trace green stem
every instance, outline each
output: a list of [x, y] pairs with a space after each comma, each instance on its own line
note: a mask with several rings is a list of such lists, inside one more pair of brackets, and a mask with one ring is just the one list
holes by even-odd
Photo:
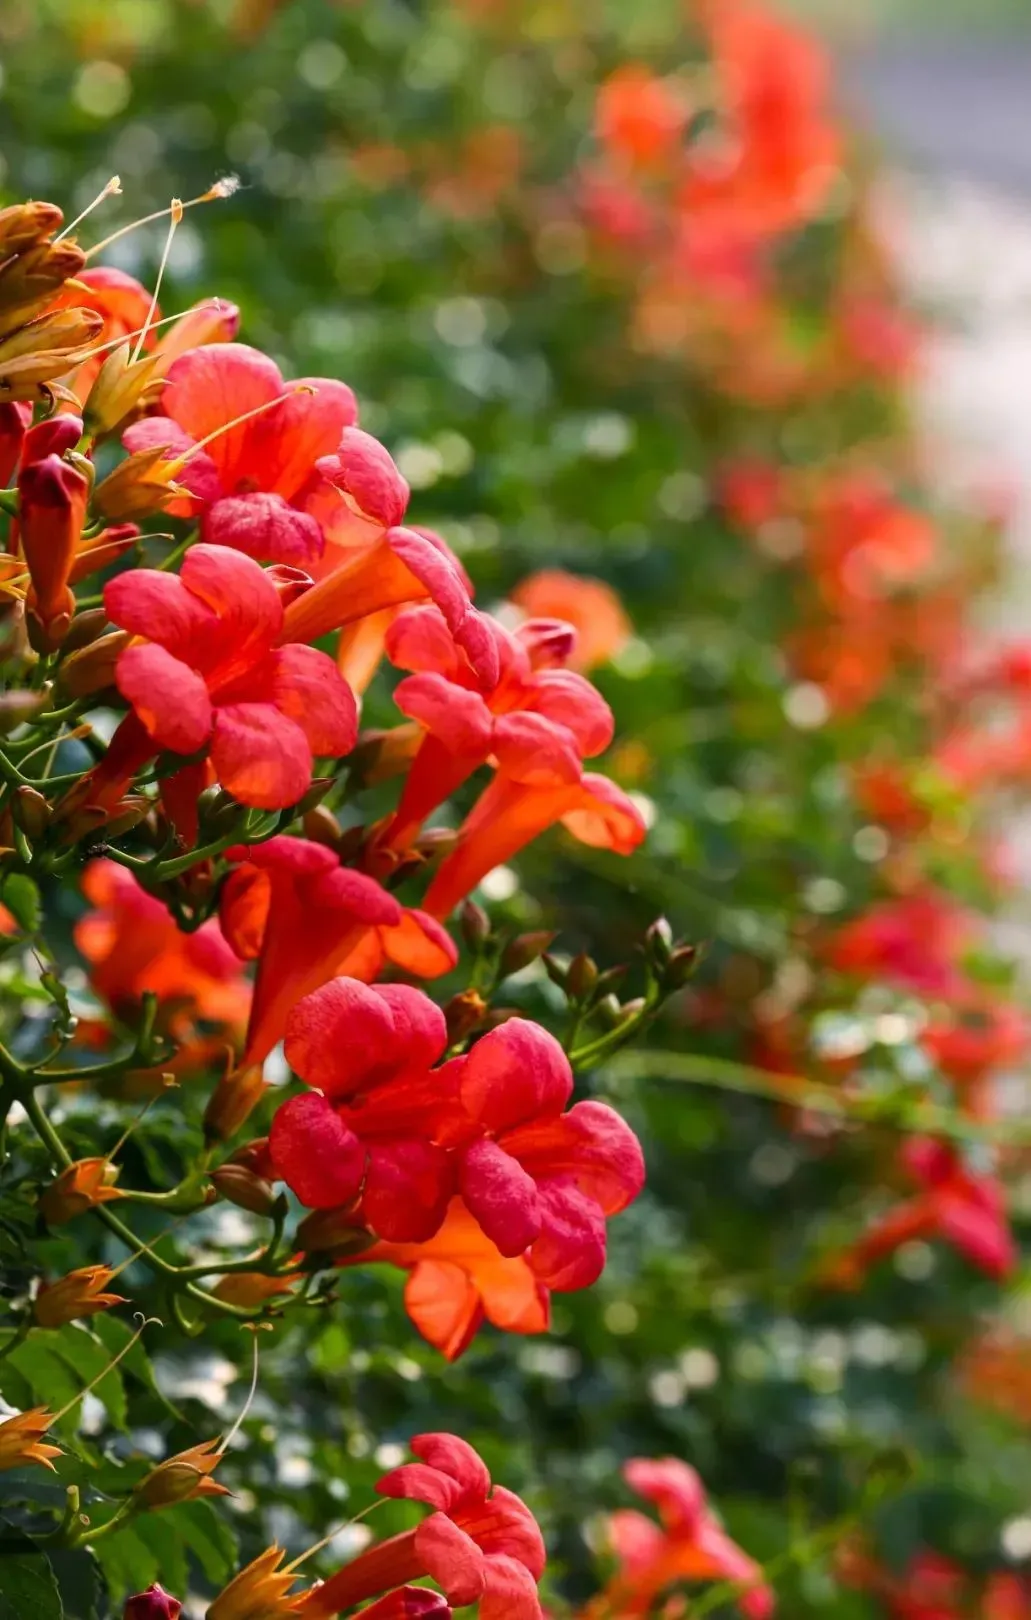
[[843, 1121], [884, 1127], [898, 1131], [926, 1133], [959, 1143], [982, 1143], [1012, 1147], [1031, 1147], [1031, 1129], [1022, 1129], [1011, 1121], [983, 1125], [951, 1109], [921, 1103], [909, 1104], [900, 1099], [848, 1096], [824, 1083], [798, 1075], [778, 1074], [723, 1058], [646, 1049], [622, 1054], [608, 1069], [614, 1077], [636, 1080], [659, 1080], [696, 1085], [751, 1096], [822, 1114]]
[[0, 1359], [5, 1358], [18, 1348], [26, 1339], [32, 1327], [31, 1317], [25, 1316], [17, 1327], [10, 1340], [0, 1348]]

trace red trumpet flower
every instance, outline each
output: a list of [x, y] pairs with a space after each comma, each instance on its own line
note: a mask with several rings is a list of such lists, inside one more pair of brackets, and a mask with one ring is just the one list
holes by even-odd
[[928, 1138], [913, 1138], [902, 1151], [903, 1167], [922, 1189], [877, 1220], [853, 1246], [832, 1260], [824, 1280], [842, 1287], [856, 1286], [872, 1266], [908, 1242], [940, 1238], [951, 1245], [977, 1268], [999, 1280], [1011, 1274], [1017, 1263], [1017, 1250], [1008, 1223], [1003, 1192], [995, 1177], [968, 1170], [954, 1148]]
[[275, 645], [284, 624], [281, 585], [289, 595], [298, 582], [262, 570], [253, 560], [223, 546], [197, 545], [188, 552], [179, 575], [144, 568], [121, 574], [106, 586], [103, 600], [112, 622], [140, 638], [120, 653], [115, 682], [135, 712], [116, 733], [109, 759], [94, 776], [104, 785], [116, 770], [124, 782], [160, 748], [187, 755], [207, 748], [222, 785], [243, 804], [271, 810], [295, 804], [310, 787], [314, 755], [341, 756], [353, 747], [357, 729], [356, 700], [329, 657], [313, 648]]
[[130, 872], [110, 860], [92, 860], [83, 874], [82, 890], [94, 908], [79, 920], [74, 931], [75, 944], [90, 965], [90, 984], [97, 995], [121, 1018], [132, 1020], [146, 990], [158, 994], [175, 1031], [199, 1019], [233, 1032], [243, 1028], [251, 996], [240, 961], [226, 941], [216, 920], [210, 920], [192, 934], [181, 931], [162, 902], [142, 889]]
[[459, 830], [456, 843], [438, 871], [426, 895], [425, 908], [434, 916], [445, 917], [493, 868], [503, 863], [558, 821], [582, 843], [624, 855], [632, 853], [643, 840], [647, 828], [639, 810], [622, 790], [603, 775], [582, 773], [563, 748], [555, 748], [548, 754], [530, 747], [526, 759], [498, 771]]
[[575, 631], [557, 621], [530, 620], [512, 635], [494, 620], [484, 619], [498, 650], [498, 682], [485, 691], [438, 610], [429, 606], [403, 613], [387, 631], [387, 654], [396, 665], [414, 672], [398, 684], [394, 697], [400, 711], [423, 727], [426, 733], [410, 770], [397, 812], [380, 835], [382, 845], [405, 849], [429, 814], [490, 758], [527, 780], [579, 776], [582, 759], [602, 752], [612, 740], [612, 713], [592, 685], [577, 673], [558, 667], [575, 645]]
[[543, 1620], [536, 1588], [547, 1559], [540, 1530], [530, 1510], [516, 1494], [493, 1484], [481, 1457], [465, 1442], [450, 1434], [426, 1434], [413, 1437], [410, 1448], [421, 1461], [398, 1467], [380, 1478], [375, 1489], [383, 1496], [420, 1501], [434, 1510], [419, 1526], [368, 1549], [311, 1594], [305, 1611], [314, 1617], [333, 1615], [370, 1597], [425, 1575], [441, 1585], [450, 1604], [460, 1607], [479, 1602], [480, 1620]]
[[[214, 435], [186, 464], [179, 479], [194, 497], [185, 503], [185, 511], [202, 511], [202, 539], [241, 550], [253, 558], [304, 565], [320, 556], [324, 542], [320, 525], [303, 505], [319, 459], [337, 448], [344, 430], [356, 420], [357, 409], [352, 391], [340, 381], [318, 378], [287, 384], [270, 358], [243, 344], [195, 348], [173, 362], [160, 401], [163, 414], [132, 425], [124, 434], [125, 447], [133, 452], [164, 447], [177, 457]], [[260, 411], [248, 421], [235, 419]]]
[[762, 1580], [761, 1568], [724, 1532], [708, 1505], [697, 1472], [676, 1458], [654, 1460], [636, 1459], [627, 1463], [623, 1471], [627, 1484], [658, 1507], [662, 1527], [635, 1510], [622, 1510], [609, 1516], [610, 1538], [621, 1568], [598, 1600], [596, 1613], [629, 1617], [649, 1615], [659, 1595], [677, 1583], [708, 1578], [748, 1583], [737, 1604], [749, 1620], [766, 1620], [776, 1606], [772, 1591]]
[[337, 974], [374, 979], [386, 959], [415, 975], [431, 978], [449, 971], [458, 958], [454, 945], [439, 923], [418, 910], [406, 910], [371, 877], [340, 866], [337, 856], [323, 846], [287, 835], [253, 847], [240, 846], [228, 852], [229, 858], [240, 863], [223, 886], [220, 916], [226, 936], [240, 956], [259, 960], [254, 999], [243, 1062], [248, 1065], [260, 1062], [283, 1036], [290, 1008]]

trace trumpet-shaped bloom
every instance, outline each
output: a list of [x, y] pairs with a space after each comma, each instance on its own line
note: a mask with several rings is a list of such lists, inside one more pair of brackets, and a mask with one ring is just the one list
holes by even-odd
[[568, 1059], [556, 1039], [532, 1022], [513, 1018], [483, 1037], [468, 1054], [433, 1071], [448, 1042], [443, 1014], [423, 993], [400, 986], [367, 987], [339, 977], [298, 1004], [288, 1018], [285, 1050], [292, 1067], [316, 1091], [290, 1100], [278, 1110], [269, 1142], [273, 1165], [303, 1203], [318, 1209], [358, 1204], [358, 1219], [379, 1237], [402, 1244], [433, 1238], [456, 1191], [502, 1258], [525, 1256], [533, 1272], [548, 1287], [571, 1290], [591, 1285], [605, 1265], [606, 1218], [628, 1206], [644, 1185], [643, 1161], [637, 1139], [615, 1112], [603, 1104], [583, 1101], [564, 1113], [574, 1083]]
[[635, 1510], [621, 1510], [609, 1517], [610, 1538], [621, 1568], [598, 1601], [598, 1612], [630, 1617], [650, 1614], [658, 1597], [680, 1582], [713, 1579], [749, 1583], [737, 1603], [749, 1620], [765, 1620], [774, 1610], [774, 1595], [763, 1582], [759, 1566], [726, 1534], [709, 1508], [701, 1482], [695, 1470], [674, 1457], [655, 1460], [635, 1459], [626, 1464], [623, 1475], [631, 1488], [658, 1507], [661, 1525]]
[[583, 758], [602, 752], [613, 738], [612, 712], [589, 682], [574, 672], [558, 667], [574, 646], [575, 632], [557, 621], [531, 620], [512, 636], [493, 620], [485, 620], [498, 650], [499, 680], [486, 692], [441, 614], [432, 607], [403, 613], [386, 633], [387, 652], [393, 663], [414, 672], [400, 682], [393, 696], [402, 713], [422, 726], [426, 733], [410, 770], [397, 812], [381, 835], [381, 844], [404, 849], [429, 814], [490, 758], [528, 782], [578, 778]]
[[121, 1018], [132, 1021], [147, 990], [161, 997], [161, 1013], [171, 1018], [173, 1031], [199, 1020], [223, 1027], [228, 1032], [239, 1031], [246, 1021], [251, 996], [241, 962], [225, 940], [217, 920], [211, 919], [191, 934], [181, 931], [161, 901], [143, 890], [129, 871], [111, 860], [92, 860], [83, 874], [82, 888], [92, 907], [75, 925], [75, 944], [90, 965], [89, 976], [93, 991]]
[[582, 1101], [565, 1111], [574, 1084], [568, 1057], [553, 1036], [532, 1022], [514, 1017], [482, 1037], [467, 1055], [451, 1060], [441, 1076], [454, 1091], [460, 1108], [449, 1122], [448, 1140], [454, 1143], [459, 1160], [459, 1187], [466, 1206], [504, 1258], [526, 1254], [532, 1272], [551, 1289], [575, 1290], [593, 1284], [605, 1266], [606, 1218], [626, 1208], [639, 1194], [644, 1182], [644, 1165], [638, 1138], [613, 1109], [595, 1101]]
[[337, 974], [373, 979], [387, 960], [418, 976], [432, 978], [448, 971], [458, 958], [455, 947], [441, 926], [423, 912], [405, 909], [372, 878], [341, 866], [336, 855], [323, 846], [285, 835], [253, 847], [241, 846], [227, 853], [239, 864], [222, 888], [221, 917], [225, 935], [241, 957], [258, 960], [254, 999], [243, 1063], [259, 1063], [282, 1037], [291, 1007]]
[[295, 804], [310, 787], [314, 755], [343, 756], [353, 747], [357, 729], [355, 698], [328, 656], [311, 647], [275, 647], [283, 626], [282, 586], [288, 595], [304, 583], [264, 571], [253, 560], [223, 546], [197, 545], [188, 552], [179, 575], [141, 568], [121, 574], [105, 587], [104, 603], [112, 622], [139, 638], [120, 653], [115, 682], [135, 714], [126, 724], [142, 729], [140, 763], [163, 748], [186, 756], [206, 749], [223, 786], [243, 804], [272, 810]]
[[916, 1138], [906, 1144], [901, 1157], [907, 1174], [918, 1183], [919, 1191], [875, 1221], [854, 1245], [833, 1259], [825, 1274], [827, 1282], [847, 1287], [858, 1284], [870, 1268], [908, 1242], [942, 1240], [950, 1244], [974, 1266], [998, 1280], [1011, 1274], [1017, 1263], [1017, 1251], [1008, 1221], [1003, 1190], [994, 1177], [967, 1169], [954, 1148], [930, 1139]]
[[306, 1613], [329, 1616], [422, 1576], [429, 1576], [441, 1586], [450, 1604], [460, 1607], [479, 1602], [479, 1620], [543, 1620], [536, 1585], [544, 1571], [546, 1556], [541, 1532], [530, 1510], [515, 1493], [493, 1484], [481, 1457], [467, 1442], [447, 1433], [416, 1435], [409, 1444], [419, 1461], [395, 1468], [378, 1480], [376, 1491], [383, 1496], [423, 1502], [433, 1510], [416, 1528], [367, 1549], [312, 1594]]
[[580, 842], [627, 856], [641, 844], [647, 830], [642, 815], [629, 797], [605, 776], [572, 769], [555, 754], [548, 759], [531, 753], [529, 758], [496, 773], [459, 830], [457, 840], [436, 875], [423, 901], [428, 913], [445, 918], [496, 865], [503, 864], [558, 821]]
[[273, 1168], [306, 1206], [331, 1209], [361, 1199], [359, 1219], [379, 1235], [401, 1241], [418, 1241], [438, 1231], [457, 1181], [457, 1163], [437, 1141], [447, 1115], [447, 1095], [430, 1069], [447, 1046], [447, 1028], [441, 1010], [419, 991], [391, 984], [373, 989], [351, 979], [337, 978], [298, 1004], [287, 1021], [285, 1051], [292, 1068], [316, 1090], [287, 1100], [275, 1114], [269, 1144]]
[[[344, 430], [356, 420], [357, 410], [352, 390], [337, 380], [318, 378], [286, 384], [274, 362], [258, 351], [242, 344], [222, 344], [190, 350], [172, 363], [160, 401], [162, 413], [130, 426], [123, 437], [127, 450], [137, 452], [162, 446], [178, 457], [214, 433], [210, 443], [190, 458], [178, 479], [192, 493], [185, 509], [201, 512], [202, 538], [264, 560], [303, 565], [321, 555], [324, 539], [318, 522], [304, 507], [303, 495], [315, 474], [316, 461], [337, 448]], [[261, 413], [220, 433], [234, 419], [264, 407]]]

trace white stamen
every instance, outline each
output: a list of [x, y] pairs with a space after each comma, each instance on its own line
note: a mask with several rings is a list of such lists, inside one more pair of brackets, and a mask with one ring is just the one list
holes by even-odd
[[130, 363], [135, 363], [138, 359], [157, 309], [157, 302], [175, 231], [183, 218], [183, 205], [180, 199], [173, 198], [170, 207], [170, 221], [165, 244], [158, 270], [149, 311], [138, 338]]
[[109, 180], [101, 191], [85, 209], [53, 239], [55, 243], [60, 241], [71, 233], [108, 197], [114, 195], [120, 195], [122, 190], [119, 176], [115, 175]]

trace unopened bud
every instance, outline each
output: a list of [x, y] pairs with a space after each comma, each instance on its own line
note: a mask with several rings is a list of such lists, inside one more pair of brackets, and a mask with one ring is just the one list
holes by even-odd
[[160, 511], [178, 494], [187, 493], [176, 484], [172, 461], [164, 447], [154, 447], [128, 456], [95, 488], [93, 499], [94, 508], [105, 518], [113, 522], [133, 521]]
[[341, 839], [341, 829], [338, 821], [331, 811], [323, 804], [319, 804], [304, 814], [302, 833], [307, 840], [324, 846], [333, 850], [339, 850]]
[[128, 632], [119, 630], [101, 636], [64, 659], [60, 665], [58, 680], [61, 690], [72, 698], [82, 698], [96, 695], [114, 684], [116, 664], [120, 655], [131, 639]]
[[213, 840], [232, 830], [235, 824], [246, 813], [236, 799], [224, 789], [213, 785], [203, 790], [197, 801], [198, 824], [204, 841]]
[[449, 1045], [456, 1044], [481, 1025], [488, 1010], [488, 1004], [476, 989], [470, 988], [454, 996], [443, 1009], [447, 1028]]
[[297, 1246], [308, 1254], [331, 1255], [335, 1258], [341, 1258], [361, 1252], [374, 1241], [372, 1235], [361, 1223], [353, 1208], [314, 1211], [301, 1222], [296, 1233]]
[[123, 1620], [177, 1620], [181, 1613], [182, 1605], [180, 1601], [166, 1592], [160, 1585], [154, 1584], [144, 1592], [129, 1598], [124, 1609]]
[[41, 239], [49, 236], [60, 227], [63, 221], [63, 211], [55, 204], [42, 201], [27, 201], [0, 209], [0, 258], [6, 259], [10, 255], [21, 252]]
[[213, 1290], [214, 1296], [229, 1304], [246, 1309], [255, 1309], [280, 1296], [290, 1294], [295, 1283], [301, 1280], [303, 1274], [299, 1271], [283, 1276], [276, 1276], [258, 1272], [236, 1273], [227, 1275], [220, 1280]]
[[107, 355], [89, 393], [84, 410], [84, 420], [89, 431], [95, 435], [114, 432], [157, 397], [163, 385], [164, 372], [169, 362], [163, 354], [155, 353], [133, 361], [130, 342], [126, 341]]
[[645, 933], [645, 941], [647, 952], [650, 958], [661, 966], [665, 966], [669, 959], [672, 950], [674, 935], [669, 921], [663, 916], [654, 921]]
[[243, 1165], [235, 1164], [226, 1164], [210, 1172], [210, 1180], [223, 1198], [237, 1206], [259, 1216], [266, 1217], [272, 1213], [276, 1200], [276, 1195], [270, 1183]]
[[65, 1224], [88, 1209], [121, 1196], [115, 1185], [120, 1170], [105, 1158], [96, 1157], [78, 1161], [66, 1167], [44, 1191], [39, 1200], [39, 1208], [48, 1224], [54, 1226]]
[[204, 1115], [204, 1132], [209, 1141], [228, 1141], [240, 1130], [269, 1087], [264, 1081], [261, 1064], [251, 1067], [230, 1071], [220, 1078], [208, 1101]]
[[459, 927], [466, 945], [473, 954], [479, 954], [491, 935], [491, 924], [488, 915], [476, 902], [468, 899], [463, 903], [459, 916]]
[[663, 983], [671, 991], [678, 990], [686, 984], [698, 966], [701, 956], [699, 947], [692, 945], [683, 945], [676, 948], [671, 954], [663, 976]]
[[568, 967], [556, 958], [544, 953], [541, 959], [548, 977], [557, 987], [564, 990], [566, 986]]
[[52, 691], [35, 692], [14, 690], [0, 694], [0, 734], [7, 734], [22, 724], [31, 720], [52, 706]]
[[96, 607], [76, 614], [63, 644], [64, 652], [66, 657], [92, 644], [100, 636], [108, 622], [106, 610], [102, 607]]
[[356, 746], [348, 757], [349, 781], [355, 786], [373, 786], [396, 777], [408, 770], [421, 741], [422, 729], [414, 722], [386, 730], [368, 730], [361, 733]]
[[584, 1001], [590, 997], [596, 987], [599, 975], [595, 962], [585, 953], [580, 953], [570, 962], [566, 975], [566, 990], [571, 1000]]
[[0, 604], [0, 659], [5, 661], [22, 657], [27, 649], [26, 611], [24, 601], [20, 600], [6, 601]]
[[595, 1015], [604, 1027], [611, 1030], [620, 1026], [625, 1020], [624, 1010], [617, 997], [611, 993], [602, 997], [596, 1004], [593, 1010]]
[[156, 1509], [182, 1502], [198, 1496], [231, 1494], [210, 1477], [223, 1456], [215, 1440], [202, 1443], [165, 1460], [146, 1476], [135, 1492], [135, 1499], [147, 1508]]
[[537, 931], [516, 936], [503, 950], [500, 961], [501, 976], [505, 977], [519, 972], [538, 959], [549, 948], [556, 936], [554, 932], [546, 931]]
[[38, 839], [44, 834], [51, 818], [51, 806], [43, 794], [30, 786], [24, 785], [16, 788], [12, 802], [15, 819], [30, 840]]
[[112, 1269], [102, 1265], [93, 1265], [75, 1270], [53, 1283], [40, 1288], [33, 1305], [33, 1317], [39, 1327], [56, 1328], [81, 1318], [89, 1316], [126, 1302], [122, 1296], [103, 1292], [114, 1273]]
[[147, 818], [152, 808], [151, 801], [143, 796], [136, 795], [124, 797], [110, 814], [106, 827], [107, 835], [111, 838], [118, 837], [138, 826]]
[[297, 814], [304, 815], [320, 806], [322, 800], [334, 785], [334, 777], [312, 778], [312, 784], [307, 792], [298, 803], [296, 810]]

